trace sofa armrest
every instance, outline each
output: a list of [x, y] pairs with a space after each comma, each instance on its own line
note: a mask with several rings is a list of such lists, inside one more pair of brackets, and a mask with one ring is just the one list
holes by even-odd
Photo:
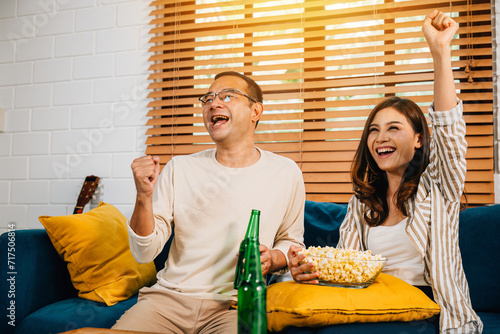
[[0, 261], [0, 283], [2, 295], [8, 298], [0, 298], [0, 309], [7, 310], [8, 321], [0, 321], [0, 333], [11, 333], [14, 329], [13, 324], [17, 324], [23, 319], [34, 311], [54, 302], [77, 296], [77, 292], [73, 287], [66, 265], [55, 250], [45, 230], [41, 229], [29, 229], [27, 230], [15, 230], [3, 233], [0, 237], [0, 251], [2, 255]]

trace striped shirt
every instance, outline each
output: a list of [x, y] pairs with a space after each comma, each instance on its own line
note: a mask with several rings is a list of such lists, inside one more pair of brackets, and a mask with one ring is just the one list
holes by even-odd
[[[408, 215], [406, 233], [421, 255], [424, 265], [424, 279], [432, 288], [435, 300], [441, 308], [440, 319], [440, 333], [481, 333], [483, 324], [472, 308], [468, 285], [463, 268], [458, 242], [458, 236], [460, 201], [465, 182], [466, 168], [465, 156], [467, 148], [465, 137], [466, 127], [462, 116], [463, 104], [460, 100], [456, 107], [449, 111], [443, 112], [434, 111], [432, 106], [428, 109], [433, 128], [433, 133], [430, 145], [430, 163], [421, 176], [416, 194], [406, 203]], [[364, 212], [369, 208], [353, 196], [349, 203], [347, 214], [340, 228], [340, 239], [337, 247], [366, 250], [369, 226], [364, 223]]]

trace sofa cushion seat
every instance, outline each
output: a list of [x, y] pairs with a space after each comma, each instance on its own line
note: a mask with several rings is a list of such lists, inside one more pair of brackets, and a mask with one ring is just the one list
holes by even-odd
[[83, 327], [89, 327], [110, 328], [123, 313], [137, 302], [137, 295], [128, 299], [111, 306], [102, 303], [84, 299], [78, 297], [67, 299], [54, 303], [48, 305], [34, 312], [21, 321], [17, 327], [15, 333], [59, 333]]
[[423, 320], [408, 322], [388, 322], [366, 323], [355, 323], [331, 325], [319, 328], [307, 328], [290, 327], [286, 332], [286, 334], [357, 334], [363, 333], [378, 334], [390, 334], [394, 333], [415, 334], [436, 334], [439, 332], [438, 327], [438, 315], [431, 318]]
[[477, 312], [478, 315], [481, 319], [483, 323], [483, 334], [499, 334], [500, 332], [500, 313], [488, 312]]

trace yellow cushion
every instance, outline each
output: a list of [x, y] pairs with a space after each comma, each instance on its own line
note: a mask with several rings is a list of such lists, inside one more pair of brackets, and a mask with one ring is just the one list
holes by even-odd
[[267, 292], [267, 315], [268, 329], [272, 331], [280, 331], [289, 326], [304, 327], [314, 327], [355, 322], [409, 321], [426, 319], [441, 312], [439, 306], [429, 298], [419, 289], [393, 276], [381, 273], [369, 287], [362, 289], [355, 289], [303, 284], [292, 281], [277, 283], [270, 285]]
[[154, 263], [140, 264], [135, 261], [130, 250], [125, 216], [113, 206], [101, 202], [98, 207], [85, 213], [58, 217], [40, 216], [39, 219], [47, 231], [52, 243], [62, 259], [66, 262], [73, 285], [78, 291], [78, 295], [82, 298], [105, 303], [109, 306], [113, 305], [134, 295], [141, 287], [154, 283], [156, 279], [156, 269]]

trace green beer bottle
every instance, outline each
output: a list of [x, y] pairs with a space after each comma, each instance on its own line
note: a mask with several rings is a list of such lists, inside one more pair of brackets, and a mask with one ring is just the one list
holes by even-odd
[[259, 232], [260, 210], [252, 210], [250, 219], [248, 224], [246, 233], [244, 238], [240, 244], [239, 252], [237, 264], [233, 286], [237, 290], [243, 278], [245, 253], [248, 248], [250, 238], [257, 238], [257, 243], [259, 236]]
[[240, 246], [240, 250], [238, 258], [238, 264], [235, 275], [235, 280], [234, 284], [238, 291], [238, 334], [263, 334], [267, 333], [266, 293], [267, 291], [266, 283], [263, 277], [261, 266], [259, 246], [259, 234], [260, 210], [252, 210], [252, 211], [246, 235]]

